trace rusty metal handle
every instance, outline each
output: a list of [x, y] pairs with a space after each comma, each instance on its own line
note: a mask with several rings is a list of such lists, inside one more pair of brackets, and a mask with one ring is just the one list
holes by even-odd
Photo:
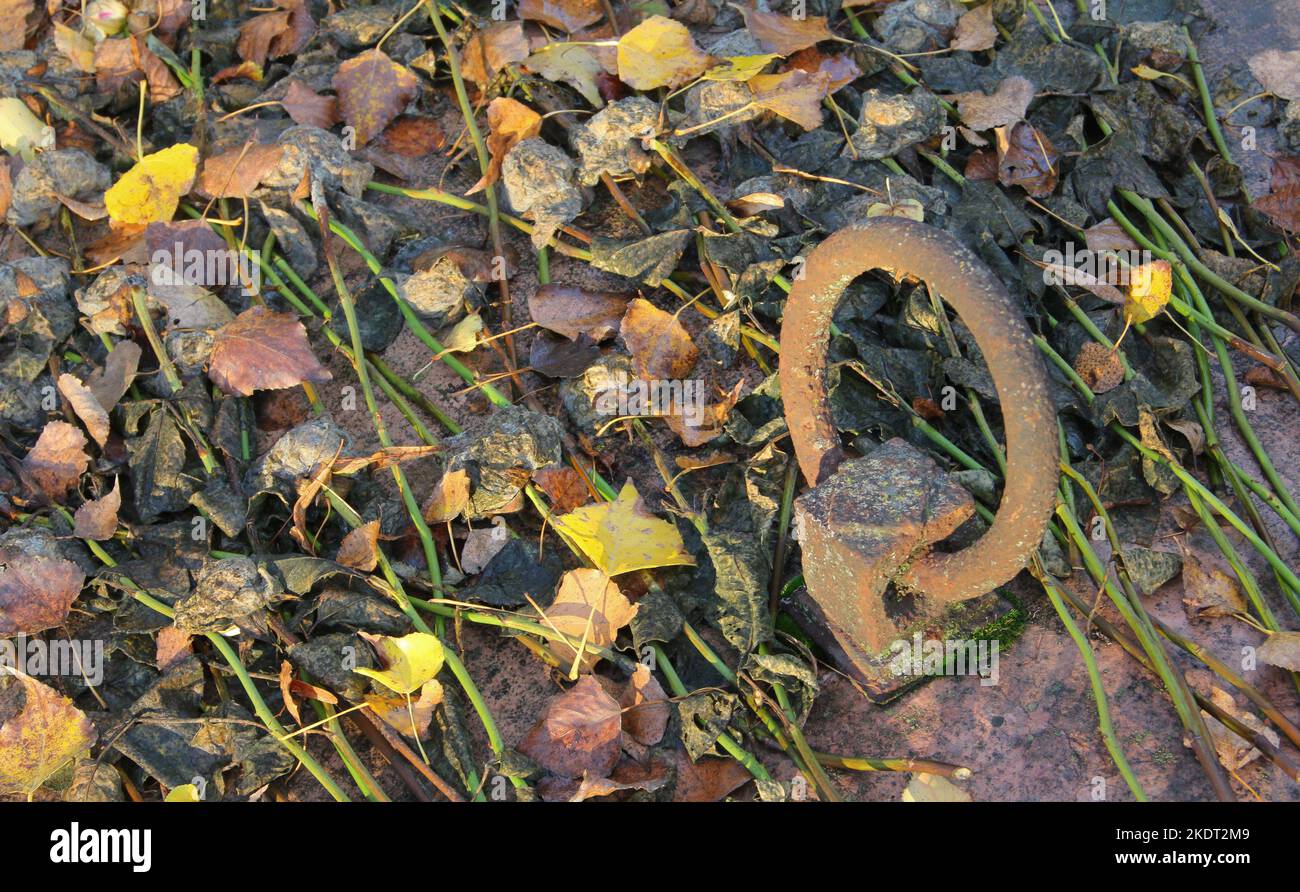
[[1006, 486], [995, 520], [979, 541], [956, 553], [924, 555], [902, 571], [897, 582], [948, 603], [976, 597], [1013, 578], [1040, 544], [1057, 499], [1058, 451], [1054, 408], [1049, 398], [1046, 373], [1028, 328], [1013, 299], [989, 269], [951, 234], [928, 225], [900, 218], [882, 217], [834, 232], [811, 253], [787, 300], [781, 331], [780, 386], [794, 448], [805, 477], [815, 485], [830, 475], [844, 458], [832, 420], [826, 387], [828, 336], [832, 315], [850, 281], [871, 269], [885, 269], [921, 279], [951, 304], [968, 326], [984, 354], [1001, 403], [1007, 446]]

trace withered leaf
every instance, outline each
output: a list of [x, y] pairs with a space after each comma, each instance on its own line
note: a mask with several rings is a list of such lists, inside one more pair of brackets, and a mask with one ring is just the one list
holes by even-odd
[[797, 19], [792, 16], [730, 3], [744, 15], [747, 28], [765, 51], [785, 56], [814, 45], [820, 41], [834, 38], [834, 34], [828, 29], [826, 16], [806, 16], [802, 19]]
[[1005, 187], [1020, 186], [1031, 196], [1042, 197], [1050, 195], [1057, 185], [1059, 155], [1050, 141], [1026, 121], [1021, 121], [1015, 125], [1007, 136], [1004, 128], [998, 128], [999, 166], [999, 180]]
[[373, 571], [377, 563], [377, 554], [379, 530], [379, 521], [375, 520], [364, 524], [349, 532], [341, 543], [336, 556], [336, 563], [365, 572]]
[[316, 93], [300, 81], [292, 80], [281, 104], [294, 122], [301, 125], [330, 129], [340, 120], [337, 99], [332, 96], [325, 96]]
[[473, 34], [465, 44], [462, 55], [462, 72], [465, 77], [481, 87], [486, 86], [507, 65], [522, 61], [529, 56], [528, 42], [524, 35], [522, 22], [518, 21], [495, 22], [485, 29]]
[[591, 501], [590, 491], [582, 476], [575, 470], [566, 466], [557, 465], [543, 468], [533, 473], [533, 479], [550, 500], [552, 510], [558, 514], [565, 514]]
[[36, 443], [23, 461], [24, 473], [38, 491], [51, 501], [57, 502], [65, 496], [68, 490], [75, 488], [89, 463], [89, 456], [85, 453], [86, 439], [79, 429], [61, 420], [47, 423]]
[[381, 136], [379, 145], [384, 151], [405, 157], [419, 158], [429, 154], [442, 148], [446, 142], [446, 136], [435, 119], [428, 117], [402, 115], [392, 122]]
[[[608, 647], [614, 643], [619, 630], [631, 621], [637, 610], [614, 581], [598, 569], [580, 568], [568, 572], [562, 577], [555, 601], [546, 609], [544, 622], [578, 642], [584, 641], [600, 647]], [[549, 649], [564, 666], [576, 663], [579, 671], [590, 672], [601, 657], [584, 650], [579, 661], [577, 649], [565, 641], [548, 641]]]
[[509, 152], [519, 142], [539, 135], [542, 121], [540, 115], [526, 105], [508, 97], [496, 97], [489, 103], [487, 111], [489, 134], [486, 140], [490, 155], [489, 169], [466, 194], [475, 194], [500, 180], [502, 163]]
[[39, 632], [63, 624], [72, 604], [80, 593], [86, 577], [76, 565], [68, 560], [29, 554], [7, 547], [0, 550], [0, 637]]
[[584, 675], [572, 689], [555, 697], [548, 703], [544, 716], [528, 733], [517, 748], [551, 774], [578, 779], [586, 774], [598, 777], [607, 777], [619, 759], [622, 735], [620, 706], [591, 675]]
[[101, 541], [111, 539], [115, 534], [118, 524], [118, 515], [121, 504], [120, 481], [115, 478], [112, 490], [101, 498], [87, 501], [76, 510], [74, 517], [74, 535], [79, 538], [97, 540]]
[[1244, 595], [1233, 578], [1215, 566], [1204, 562], [1194, 554], [1189, 554], [1184, 557], [1182, 575], [1184, 604], [1199, 616], [1207, 618], [1226, 616], [1248, 612], [1248, 606]]
[[1260, 661], [1292, 671], [1300, 671], [1300, 632], [1290, 631], [1283, 631], [1270, 634], [1267, 640], [1259, 646], [1257, 653]]
[[518, 14], [522, 19], [538, 21], [570, 34], [577, 32], [601, 19], [604, 13], [598, 0], [521, 0], [518, 7]]
[[787, 58], [787, 68], [803, 70], [811, 74], [822, 72], [829, 78], [829, 92], [834, 93], [861, 76], [862, 72], [856, 61], [849, 54], [829, 55], [823, 53], [815, 47], [808, 47]]
[[617, 61], [619, 79], [635, 89], [646, 90], [664, 86], [672, 89], [690, 82], [700, 75], [709, 65], [711, 57], [699, 49], [686, 26], [679, 22], [655, 14], [621, 36], [618, 42]]
[[830, 92], [830, 75], [820, 71], [809, 73], [800, 69], [794, 69], [783, 73], [768, 75], [757, 75], [748, 82], [757, 105], [796, 123], [808, 131], [816, 130], [822, 124], [822, 101]]
[[1034, 84], [1021, 76], [1013, 76], [1002, 81], [991, 96], [978, 91], [957, 94], [951, 98], [956, 101], [963, 122], [974, 131], [979, 131], [1012, 125], [1022, 120], [1035, 92]]
[[1093, 341], [1088, 341], [1082, 347], [1074, 362], [1074, 369], [1094, 393], [1100, 394], [1108, 392], [1124, 382], [1124, 367], [1117, 351], [1110, 350]]
[[623, 709], [623, 728], [626, 734], [643, 745], [651, 746], [658, 743], [664, 735], [671, 713], [667, 696], [662, 687], [646, 665], [638, 663], [620, 699], [620, 704]]
[[674, 751], [677, 768], [677, 779], [673, 796], [674, 802], [718, 802], [753, 778], [743, 765], [732, 759], [726, 758], [704, 757], [693, 763], [684, 750], [678, 749]]
[[696, 364], [698, 352], [689, 334], [674, 315], [661, 310], [642, 298], [637, 298], [629, 303], [620, 327], [620, 334], [632, 355], [642, 378], [651, 379], [682, 379], [688, 376]]
[[980, 6], [967, 10], [958, 20], [953, 41], [950, 45], [951, 49], [973, 52], [977, 52], [990, 49], [994, 46], [998, 35], [993, 20], [993, 3], [989, 2]]
[[226, 393], [247, 396], [258, 390], [273, 390], [296, 386], [305, 381], [317, 383], [331, 379], [330, 373], [320, 364], [310, 346], [305, 329], [294, 315], [274, 312], [262, 306], [255, 306], [240, 314], [216, 333], [209, 361], [208, 376]]
[[456, 469], [446, 472], [435, 486], [423, 510], [424, 519], [430, 523], [440, 523], [449, 521], [460, 515], [469, 502], [471, 484], [468, 472], [464, 469]]
[[289, 12], [284, 10], [276, 10], [255, 16], [240, 27], [236, 49], [241, 58], [263, 66], [270, 52], [271, 41], [289, 28]]
[[419, 93], [420, 85], [417, 76], [404, 66], [395, 62], [381, 50], [371, 49], [343, 62], [333, 79], [333, 85], [338, 95], [339, 110], [344, 120], [355, 128], [357, 145], [364, 144], [384, 129]]
[[618, 332], [624, 315], [628, 311], [630, 295], [621, 293], [588, 291], [578, 288], [548, 283], [538, 288], [528, 301], [530, 315], [533, 321], [542, 327], [574, 340], [583, 333], [596, 342], [604, 341]]
[[21, 711], [9, 716], [0, 727], [0, 790], [20, 793], [29, 797], [54, 773], [90, 748], [97, 740], [97, 732], [89, 719], [66, 698], [50, 687], [9, 666], [2, 666], [0, 676], [8, 675], [22, 687], [25, 696]]
[[107, 441], [110, 431], [110, 425], [107, 413], [89, 387], [71, 374], [62, 373], [57, 380], [58, 391], [65, 397], [96, 443], [102, 448]]
[[276, 144], [266, 144], [252, 143], [209, 158], [204, 162], [198, 185], [198, 193], [209, 198], [247, 198], [260, 184], [263, 178], [277, 166], [283, 153], [283, 146]]

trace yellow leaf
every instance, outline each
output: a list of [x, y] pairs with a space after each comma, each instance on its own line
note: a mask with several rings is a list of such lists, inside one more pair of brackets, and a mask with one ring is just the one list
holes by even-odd
[[413, 701], [408, 697], [391, 697], [375, 694], [366, 694], [363, 698], [365, 702], [381, 719], [404, 735], [418, 739], [426, 735], [432, 717], [433, 709], [443, 700], [443, 687], [435, 680], [430, 680], [420, 687], [420, 698]]
[[201, 801], [197, 787], [192, 784], [183, 784], [171, 789], [163, 800], [166, 802], [197, 802]]
[[32, 160], [35, 151], [52, 148], [55, 144], [55, 130], [38, 119], [21, 99], [10, 97], [0, 99], [0, 147], [11, 155], [18, 155], [28, 161]]
[[666, 566], [695, 564], [675, 526], [648, 513], [633, 484], [629, 480], [621, 490], [616, 501], [583, 506], [567, 514], [551, 518], [556, 530], [586, 556], [609, 577], [635, 570]]
[[565, 665], [570, 665], [582, 672], [590, 672], [601, 657], [582, 648], [582, 659], [578, 660], [578, 642], [607, 648], [613, 644], [620, 629], [630, 623], [638, 608], [630, 602], [616, 583], [600, 570], [580, 568], [565, 573], [554, 601], [546, 608], [543, 622], [568, 636], [574, 644], [553, 640], [548, 645], [552, 653]]
[[686, 26], [680, 22], [656, 15], [649, 18], [622, 36], [618, 41], [617, 60], [619, 79], [636, 90], [648, 90], [663, 86], [674, 88], [693, 80], [703, 72], [711, 61], [711, 57], [699, 49]]
[[922, 772], [916, 772], [901, 795], [904, 802], [972, 802], [970, 795], [943, 777]]
[[721, 81], [733, 80], [742, 81], [748, 81], [753, 77], [761, 72], [764, 67], [779, 56], [775, 54], [763, 54], [757, 55], [730, 57], [724, 59], [725, 64], [707, 70], [702, 76], [704, 80]]
[[104, 200], [111, 220], [116, 224], [146, 225], [153, 222], [170, 222], [181, 199], [193, 186], [197, 171], [198, 151], [193, 145], [181, 143], [143, 157], [105, 193]]
[[385, 667], [379, 670], [357, 667], [354, 672], [373, 678], [399, 694], [407, 695], [418, 689], [435, 676], [442, 667], [444, 659], [443, 646], [436, 636], [421, 632], [417, 632], [398, 638], [361, 632], [362, 636], [374, 647]]
[[1144, 323], [1155, 317], [1163, 309], [1170, 299], [1172, 287], [1172, 272], [1170, 264], [1164, 260], [1156, 260], [1151, 263], [1132, 268], [1130, 272], [1130, 280], [1125, 303], [1125, 314], [1129, 321], [1135, 323]]
[[[19, 792], [29, 798], [53, 774], [92, 746], [98, 736], [94, 726], [70, 700], [44, 684], [9, 666], [0, 666], [0, 681], [11, 675], [23, 689], [24, 697], [21, 710], [10, 714], [0, 726], [0, 792]], [[13, 690], [4, 690], [5, 694], [12, 696]]]

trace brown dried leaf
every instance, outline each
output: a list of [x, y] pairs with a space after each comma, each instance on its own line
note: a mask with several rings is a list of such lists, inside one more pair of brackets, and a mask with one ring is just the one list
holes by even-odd
[[102, 498], [88, 501], [78, 508], [74, 516], [74, 537], [101, 541], [111, 539], [115, 534], [118, 524], [118, 516], [121, 504], [120, 480], [116, 478], [112, 490]]
[[1122, 361], [1116, 351], [1109, 350], [1096, 342], [1088, 341], [1082, 347], [1074, 362], [1074, 369], [1094, 393], [1099, 394], [1106, 393], [1124, 382], [1124, 369]]
[[1200, 617], [1205, 618], [1227, 616], [1248, 611], [1246, 599], [1234, 579], [1218, 568], [1204, 562], [1196, 554], [1186, 554], [1184, 558], [1182, 573], [1183, 587], [1183, 602]]
[[623, 728], [625, 733], [637, 742], [652, 747], [662, 739], [671, 714], [668, 698], [662, 687], [645, 665], [638, 663], [620, 699], [620, 704], [623, 710]]
[[160, 672], [165, 672], [192, 654], [191, 635], [173, 626], [168, 626], [159, 630], [156, 637], [156, 650], [155, 663]]
[[107, 413], [101, 405], [92, 390], [71, 374], [62, 373], [57, 380], [58, 391], [68, 400], [77, 416], [86, 427], [91, 436], [101, 448], [106, 444], [110, 431], [110, 425]]
[[289, 28], [289, 12], [284, 9], [260, 14], [254, 17], [240, 26], [236, 50], [241, 58], [263, 66], [268, 58], [272, 41]]
[[444, 474], [438, 482], [423, 509], [424, 520], [429, 523], [440, 523], [450, 521], [460, 515], [469, 502], [470, 490], [470, 480], [467, 470], [457, 469]]
[[1276, 226], [1289, 232], [1300, 233], [1300, 185], [1293, 185], [1280, 189], [1275, 188], [1270, 194], [1255, 201], [1254, 206], [1267, 215]]
[[1249, 67], [1256, 78], [1267, 90], [1288, 101], [1300, 101], [1300, 50], [1291, 50], [1269, 49], [1255, 55], [1249, 59]]
[[489, 134], [486, 141], [490, 154], [489, 171], [465, 194], [473, 194], [485, 189], [500, 180], [502, 163], [509, 152], [519, 142], [539, 135], [542, 121], [539, 114], [524, 104], [508, 97], [497, 97], [490, 102], [487, 111]]
[[550, 500], [552, 512], [559, 514], [565, 514], [591, 501], [591, 493], [582, 476], [571, 467], [555, 465], [543, 468], [533, 473], [533, 479]]
[[604, 13], [598, 0], [520, 0], [518, 7], [518, 14], [521, 19], [539, 21], [554, 28], [571, 34], [597, 22], [603, 17]]
[[581, 334], [586, 334], [599, 343], [618, 333], [624, 316], [628, 311], [630, 295], [616, 292], [598, 292], [550, 283], [543, 285], [529, 298], [528, 305], [531, 319], [540, 326], [574, 340]]
[[1263, 662], [1292, 671], [1300, 671], [1300, 632], [1292, 631], [1281, 631], [1270, 634], [1269, 638], [1257, 649], [1257, 656]]
[[829, 92], [833, 94], [859, 77], [862, 72], [856, 61], [849, 54], [831, 55], [825, 54], [815, 47], [808, 47], [790, 56], [786, 62], [787, 70], [797, 69], [806, 71], [811, 74], [822, 72], [829, 78]]
[[529, 46], [520, 21], [495, 22], [485, 29], [472, 34], [462, 50], [462, 75], [482, 88], [489, 84], [506, 65], [521, 62], [529, 56]]
[[1085, 243], [1088, 250], [1096, 252], [1109, 250], [1118, 251], [1129, 251], [1136, 250], [1140, 247], [1125, 230], [1112, 218], [1108, 218], [1090, 227], [1084, 231]]
[[698, 358], [698, 351], [689, 334], [675, 316], [659, 309], [645, 299], [637, 298], [629, 303], [620, 327], [620, 333], [635, 361], [641, 377], [649, 379], [682, 379], [687, 377], [694, 367]]
[[25, 695], [21, 711], [8, 717], [0, 728], [0, 791], [21, 793], [29, 798], [55, 772], [90, 748], [98, 738], [95, 727], [71, 701], [53, 689], [10, 667], [0, 667], [0, 676], [7, 674], [17, 680]]
[[28, 26], [28, 18], [34, 10], [35, 4], [34, 0], [0, 0], [0, 51], [22, 50], [26, 41]]
[[337, 563], [368, 573], [374, 570], [377, 563], [377, 554], [379, 530], [379, 521], [375, 520], [364, 524], [349, 532], [342, 541], [335, 558]]
[[993, 48], [998, 35], [993, 20], [993, 2], [967, 10], [958, 20], [953, 40], [950, 49], [974, 52], [984, 51]]
[[705, 757], [693, 763], [683, 749], [677, 748], [674, 752], [677, 770], [677, 779], [673, 796], [673, 802], [718, 802], [753, 778], [748, 771], [734, 759]]
[[565, 777], [579, 778], [588, 775], [596, 777], [607, 777], [619, 759], [622, 735], [620, 706], [591, 675], [584, 675], [572, 689], [553, 698], [548, 704], [544, 716], [527, 734], [517, 749], [550, 773]]
[[1022, 120], [1035, 92], [1034, 84], [1022, 77], [1014, 76], [1003, 80], [991, 96], [978, 91], [961, 93], [951, 97], [957, 104], [960, 115], [964, 123], [973, 130], [979, 131], [1012, 125]]
[[66, 495], [67, 491], [76, 487], [89, 462], [89, 458], [85, 451], [86, 439], [79, 429], [63, 421], [52, 421], [47, 423], [36, 443], [23, 462], [23, 470], [31, 484], [42, 494], [52, 502], [58, 502]]
[[806, 16], [802, 19], [779, 13], [769, 12], [731, 3], [744, 17], [747, 29], [759, 43], [765, 52], [787, 56], [797, 51], [813, 46], [819, 41], [833, 39], [835, 35], [828, 29], [826, 16]]
[[331, 375], [318, 361], [309, 344], [306, 330], [294, 315], [278, 313], [261, 306], [253, 306], [217, 331], [209, 361], [208, 376], [226, 393], [247, 396], [258, 390], [273, 390], [297, 386], [305, 381], [316, 383], [330, 380]]
[[339, 122], [338, 100], [334, 97], [321, 95], [316, 93], [300, 81], [292, 80], [281, 104], [294, 122], [300, 125], [329, 129]]
[[822, 102], [830, 91], [830, 75], [820, 71], [809, 73], [800, 69], [795, 69], [777, 74], [759, 74], [748, 81], [756, 105], [794, 122], [808, 131], [816, 130], [822, 124]]
[[1008, 135], [1003, 127], [997, 129], [999, 156], [999, 180], [1005, 187], [1020, 186], [1032, 197], [1045, 197], [1052, 193], [1057, 183], [1059, 170], [1057, 165], [1059, 155], [1050, 141], [1027, 122], [1021, 121], [1014, 126]]
[[135, 376], [142, 354], [141, 348], [132, 341], [124, 340], [117, 343], [109, 353], [102, 369], [95, 370], [88, 378], [86, 384], [94, 394], [98, 404], [110, 413], [129, 388]]
[[0, 549], [0, 637], [9, 637], [16, 634], [31, 634], [60, 625], [65, 621], [71, 606], [81, 592], [86, 577], [77, 565], [67, 560], [30, 554], [10, 547]]
[[261, 182], [278, 164], [283, 153], [283, 146], [276, 144], [264, 144], [252, 143], [209, 158], [204, 162], [198, 185], [198, 193], [208, 198], [246, 198], [259, 186]]
[[414, 158], [423, 157], [442, 148], [446, 142], [446, 135], [435, 119], [429, 117], [404, 115], [399, 117], [385, 129], [380, 139], [379, 146], [383, 151], [406, 157]]
[[414, 73], [404, 66], [397, 63], [380, 50], [371, 49], [343, 62], [333, 79], [333, 86], [338, 95], [339, 110], [344, 120], [355, 128], [357, 145], [362, 145], [381, 132], [419, 94], [420, 82]]

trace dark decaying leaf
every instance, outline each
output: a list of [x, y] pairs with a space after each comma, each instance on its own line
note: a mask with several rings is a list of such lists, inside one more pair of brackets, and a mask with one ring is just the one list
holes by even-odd
[[47, 423], [36, 443], [23, 460], [23, 471], [38, 493], [50, 501], [60, 502], [69, 490], [75, 488], [89, 463], [89, 457], [84, 450], [87, 444], [85, 436], [75, 427], [63, 421], [54, 421]]
[[74, 517], [74, 534], [77, 538], [100, 540], [111, 539], [115, 533], [118, 525], [118, 515], [121, 505], [120, 479], [115, 478], [113, 488], [101, 498], [87, 501], [76, 510]]
[[0, 637], [35, 633], [63, 623], [72, 604], [80, 593], [85, 577], [77, 565], [68, 560], [25, 553], [15, 548], [0, 548]]
[[612, 292], [598, 292], [554, 284], [544, 284], [528, 300], [530, 316], [534, 322], [571, 340], [585, 334], [597, 343], [616, 335], [632, 295]]
[[569, 691], [552, 698], [540, 721], [529, 731], [517, 748], [551, 774], [579, 779], [585, 775], [607, 777], [617, 763], [621, 749], [622, 730], [620, 705], [593, 676], [586, 675]]
[[298, 124], [328, 129], [340, 121], [337, 97], [319, 95], [298, 80], [292, 80], [282, 102], [284, 108], [294, 122]]
[[1005, 187], [1020, 186], [1031, 196], [1040, 197], [1049, 195], [1054, 191], [1059, 175], [1058, 165], [1059, 155], [1047, 137], [1026, 122], [1021, 121], [1012, 128], [1009, 135], [1004, 136], [1003, 130], [998, 130], [999, 160], [999, 180]]

